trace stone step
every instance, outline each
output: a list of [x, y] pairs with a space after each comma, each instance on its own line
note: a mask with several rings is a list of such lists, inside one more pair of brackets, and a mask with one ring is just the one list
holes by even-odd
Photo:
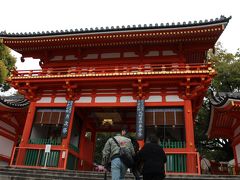
[[[8, 168], [2, 169], [0, 167], [0, 173], [5, 174], [10, 174], [10, 173], [15, 175], [16, 174], [20, 173], [21, 174], [28, 175], [26, 176], [34, 174], [34, 176], [43, 176], [43, 174], [47, 175], [51, 175], [52, 177], [59, 176], [66, 178], [70, 178], [68, 177], [75, 178], [83, 177], [87, 178], [91, 177], [92, 178], [97, 178], [101, 177], [103, 180], [104, 174], [104, 173], [88, 171], [73, 171], [69, 170], [65, 171], [60, 170], [62, 171], [56, 170], [58, 171], [53, 170], [39, 169], [26, 169], [12, 168]], [[129, 174], [126, 176], [132, 179], [133, 176]], [[108, 173], [107, 174], [110, 178], [110, 173]]]
[[100, 172], [90, 171], [82, 171], [66, 170], [57, 170], [41, 169], [37, 169], [21, 168], [15, 168], [3, 167], [1, 168], [0, 166], [0, 172], [1, 170], [4, 171], [9, 172], [9, 171], [13, 172], [16, 171], [27, 172], [40, 173], [38, 172], [45, 173], [57, 174], [66, 175], [86, 175], [86, 174], [88, 175], [89, 173], [97, 175], [100, 174], [104, 174]]
[[[104, 178], [104, 173], [99, 172], [85, 171], [78, 171], [68, 170], [64, 171], [60, 170], [36, 169], [20, 168], [0, 167], [0, 180], [31, 180], [47, 180], [51, 179], [56, 180], [54, 179], [63, 180], [95, 180], [103, 180]], [[203, 175], [199, 176], [195, 175], [167, 175], [166, 180], [228, 180], [226, 179], [234, 180], [240, 180], [240, 176], [218, 175]], [[125, 179], [128, 180], [134, 180], [134, 178], [132, 174], [127, 174]], [[107, 173], [108, 177], [107, 179], [111, 180], [111, 178], [110, 173]]]
[[4, 172], [6, 171], [0, 171], [0, 174], [3, 175], [7, 176], [11, 176], [15, 177], [16, 176], [24, 178], [28, 178], [35, 179], [39, 178], [44, 179], [53, 179], [72, 180], [81, 180], [85, 179], [92, 180], [102, 180], [104, 176], [104, 174], [81, 174], [75, 175], [77, 174], [68, 175], [58, 174], [54, 174], [50, 172], [46, 173], [38, 172], [30, 172], [12, 171]]
[[[49, 180], [49, 178], [40, 178], [26, 177], [19, 176], [7, 175], [1, 175], [0, 173], [0, 180]], [[58, 179], [54, 179], [52, 180], [56, 180]]]
[[[0, 180], [65, 180], [62, 178], [50, 178], [30, 177], [14, 176], [10, 176], [0, 175]], [[87, 178], [89, 180], [103, 180], [103, 178], [93, 178], [91, 179]], [[79, 177], [78, 180], [85, 180], [87, 179], [84, 177]], [[70, 177], [69, 179], [71, 179]], [[110, 180], [110, 178], [108, 179]]]
[[[55, 179], [68, 180], [66, 179], [79, 180], [85, 179], [92, 180], [103, 180], [104, 178], [104, 173], [90, 172], [70, 171], [61, 171], [57, 172], [53, 170], [32, 169], [8, 168], [0, 168], [0, 174], [6, 176], [11, 176], [15, 177], [17, 176], [22, 178], [26, 177], [24, 178], [39, 179], [37, 178], [49, 179]], [[129, 180], [130, 180], [134, 179], [132, 175], [127, 175], [126, 179]], [[108, 177], [108, 179], [111, 179], [110, 174], [111, 173], [107, 173]]]

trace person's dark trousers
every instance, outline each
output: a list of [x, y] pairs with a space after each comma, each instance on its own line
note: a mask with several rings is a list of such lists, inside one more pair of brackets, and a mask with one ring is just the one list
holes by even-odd
[[165, 176], [161, 174], [143, 174], [143, 180], [163, 180]]

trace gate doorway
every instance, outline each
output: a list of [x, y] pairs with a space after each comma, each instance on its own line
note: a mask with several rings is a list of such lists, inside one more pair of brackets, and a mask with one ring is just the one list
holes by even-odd
[[[80, 157], [80, 164], [82, 170], [93, 170], [95, 164], [101, 164], [102, 150], [108, 138], [113, 136], [120, 132], [122, 127], [127, 127], [129, 131], [129, 136], [135, 137], [136, 125], [136, 107], [85, 107], [83, 108], [75, 108], [75, 116], [74, 121], [77, 121], [79, 123], [74, 123], [72, 124], [81, 124], [81, 130], [80, 141], [76, 143], [77, 139], [70, 141], [74, 144], [79, 143]], [[74, 125], [72, 129], [72, 134], [77, 134], [74, 129], [77, 129]]]

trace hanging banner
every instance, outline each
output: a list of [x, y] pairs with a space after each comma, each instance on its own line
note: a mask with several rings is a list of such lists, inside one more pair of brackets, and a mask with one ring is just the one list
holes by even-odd
[[73, 104], [73, 101], [67, 101], [67, 104], [65, 114], [63, 125], [61, 135], [62, 138], [66, 138], [68, 133], [68, 129], [71, 116]]
[[145, 110], [144, 104], [144, 100], [138, 100], [137, 102], [137, 106], [136, 121], [136, 136], [137, 140], [144, 140], [145, 123], [145, 119], [144, 116], [145, 112], [144, 108]]

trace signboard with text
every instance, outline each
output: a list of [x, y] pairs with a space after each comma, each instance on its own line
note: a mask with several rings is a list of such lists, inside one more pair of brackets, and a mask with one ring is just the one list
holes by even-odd
[[144, 100], [138, 100], [137, 102], [137, 106], [136, 121], [136, 136], [137, 140], [144, 140], [144, 136], [146, 135], [144, 135], [145, 127], [145, 120], [144, 115], [145, 113]]
[[72, 109], [73, 105], [73, 101], [67, 101], [67, 104], [65, 114], [63, 125], [61, 135], [62, 138], [66, 138], [68, 133], [68, 129], [71, 117]]
[[51, 149], [51, 144], [46, 144], [45, 149], [45, 153], [50, 153]]

